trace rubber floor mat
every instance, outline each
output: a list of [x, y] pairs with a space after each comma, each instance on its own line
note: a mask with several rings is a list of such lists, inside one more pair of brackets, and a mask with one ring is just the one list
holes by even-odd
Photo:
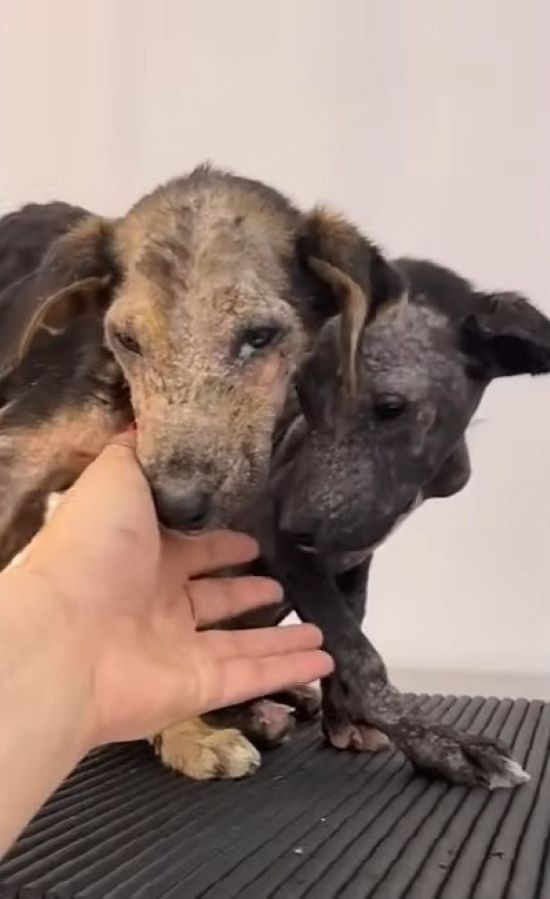
[[420, 702], [437, 719], [508, 741], [532, 777], [530, 783], [513, 792], [469, 790], [416, 774], [400, 753], [388, 751], [375, 755], [342, 753], [322, 746], [318, 724], [303, 726], [286, 746], [266, 753], [259, 774], [241, 782], [194, 783], [162, 769], [145, 743], [112, 746], [89, 755], [40, 812], [0, 867], [0, 896], [59, 899], [255, 899], [368, 899], [550, 899], [550, 705], [537, 701], [423, 696]]

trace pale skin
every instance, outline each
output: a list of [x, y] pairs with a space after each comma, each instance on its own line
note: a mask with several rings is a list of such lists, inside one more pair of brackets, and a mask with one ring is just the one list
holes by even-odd
[[198, 626], [212, 623], [281, 598], [281, 587], [271, 579], [254, 577], [224, 579], [205, 576], [217, 569], [250, 561], [258, 553], [254, 540], [242, 534], [222, 532], [189, 539], [159, 529], [149, 489], [134, 454], [131, 435], [118, 439], [88, 468], [32, 544], [21, 564], [0, 574], [0, 856], [47, 797], [90, 749], [111, 741], [145, 738], [175, 723], [233, 703], [325, 676], [333, 669], [330, 657], [321, 650], [321, 631], [310, 625], [249, 631], [197, 630]]

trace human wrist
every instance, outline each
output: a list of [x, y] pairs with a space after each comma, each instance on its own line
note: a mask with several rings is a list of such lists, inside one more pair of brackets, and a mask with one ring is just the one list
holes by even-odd
[[9, 707], [10, 703], [31, 703], [35, 677], [40, 679], [45, 702], [53, 725], [58, 724], [64, 732], [67, 753], [76, 757], [84, 755], [92, 745], [90, 724], [92, 697], [92, 674], [91, 651], [85, 630], [69, 612], [65, 601], [46, 579], [23, 563], [2, 573], [0, 580], [0, 694], [4, 699], [3, 708]]

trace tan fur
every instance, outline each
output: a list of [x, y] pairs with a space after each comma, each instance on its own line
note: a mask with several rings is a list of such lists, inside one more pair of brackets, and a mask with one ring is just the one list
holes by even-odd
[[101, 451], [122, 423], [109, 409], [98, 405], [88, 404], [82, 408], [62, 411], [53, 419], [41, 425], [2, 432], [0, 414], [0, 457], [10, 461], [0, 465], [0, 491], [3, 499], [0, 514], [0, 531], [2, 538], [0, 545], [0, 567], [6, 565], [15, 553], [19, 552], [42, 524], [44, 501], [50, 492], [68, 487]]
[[201, 719], [197, 718], [179, 724], [165, 730], [151, 741], [164, 765], [179, 773], [197, 780], [226, 779], [238, 779], [254, 773], [260, 765], [261, 758], [257, 749], [237, 730], [232, 728], [216, 729], [211, 727]]
[[357, 252], [359, 243], [362, 239], [359, 230], [339, 213], [322, 205], [317, 205], [308, 217], [309, 228], [317, 243], [317, 251], [314, 255], [326, 260], [330, 260], [333, 265], [348, 272], [354, 267], [354, 258]]
[[341, 375], [345, 391], [349, 397], [353, 397], [356, 391], [357, 383], [356, 357], [359, 338], [368, 313], [368, 298], [355, 282], [340, 269], [321, 259], [310, 257], [308, 261], [311, 268], [322, 278], [333, 287], [336, 293], [341, 297], [342, 307], [340, 331], [340, 353]]

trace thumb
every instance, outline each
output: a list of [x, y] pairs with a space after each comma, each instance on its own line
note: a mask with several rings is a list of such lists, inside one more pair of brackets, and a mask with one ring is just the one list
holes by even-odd
[[47, 529], [48, 543], [60, 539], [64, 542], [79, 543], [83, 540], [89, 543], [91, 537], [97, 543], [102, 544], [104, 540], [118, 542], [119, 538], [131, 539], [138, 545], [154, 536], [159, 540], [156, 513], [149, 487], [135, 454], [132, 435], [119, 436], [92, 462], [65, 496], [55, 511]]

